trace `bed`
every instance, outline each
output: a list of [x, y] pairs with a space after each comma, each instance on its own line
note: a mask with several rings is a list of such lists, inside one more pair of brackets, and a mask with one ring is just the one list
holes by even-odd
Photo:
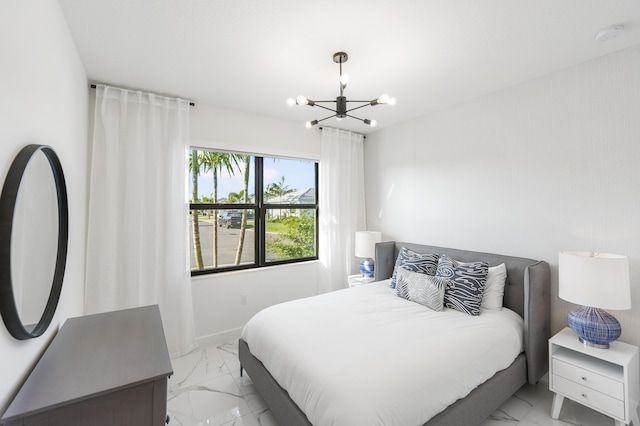
[[[516, 391], [526, 383], [534, 384], [546, 373], [548, 366], [547, 342], [550, 335], [549, 289], [550, 271], [547, 262], [523, 258], [440, 247], [391, 241], [376, 244], [375, 283], [278, 305], [256, 315], [247, 325], [239, 342], [239, 357], [242, 370], [246, 371], [281, 426], [320, 424], [385, 424], [442, 426], [477, 425], [497, 409]], [[402, 329], [416, 329], [415, 323], [389, 316], [401, 310], [420, 311], [418, 315], [437, 315], [425, 308], [392, 295], [387, 283], [392, 276], [399, 252], [407, 249], [415, 253], [444, 255], [461, 262], [485, 262], [490, 266], [505, 265], [507, 277], [504, 289], [503, 305], [506, 309], [473, 317], [448, 309], [445, 313], [459, 322], [453, 326], [466, 330], [468, 321], [480, 324], [500, 315], [513, 317], [520, 325], [520, 344], [513, 356], [507, 355], [495, 366], [484, 368], [484, 361], [464, 374], [480, 370], [489, 377], [477, 377], [480, 384], [463, 383], [459, 386], [466, 394], [439, 408], [441, 391], [428, 388], [431, 376], [450, 373], [445, 369], [431, 365], [429, 353], [446, 349], [446, 345], [433, 344], [430, 350], [417, 353], [425, 358], [424, 365], [416, 364], [417, 360], [399, 359], [398, 351], [388, 354], [383, 351], [384, 339], [399, 338]], [[306, 340], [305, 321], [318, 321], [327, 332], [318, 334], [318, 340]], [[377, 356], [355, 355], [355, 365], [348, 355], [361, 346]], [[343, 307], [358, 300], [366, 301], [363, 306], [348, 310]], [[382, 318], [385, 323], [398, 323], [395, 333], [389, 333], [389, 327], [377, 322]], [[424, 399], [414, 416], [414, 397]], [[468, 335], [470, 349], [482, 344]], [[435, 412], [428, 412], [428, 422], [414, 420], [425, 415], [427, 408]], [[315, 381], [332, 392], [314, 390]], [[423, 380], [426, 389], [410, 388]], [[277, 349], [273, 356], [264, 352], [268, 347]], [[338, 349], [331, 351], [330, 347], [349, 348], [344, 354]], [[294, 366], [296, 371], [283, 372], [282, 368]], [[466, 380], [464, 376], [450, 380], [456, 383]], [[338, 325], [330, 325], [332, 317], [337, 317]], [[358, 322], [371, 326], [357, 329]], [[449, 354], [449, 359], [465, 357]], [[371, 310], [375, 307], [381, 307], [378, 314]], [[402, 341], [416, 340], [420, 345], [421, 337]], [[497, 327], [487, 322], [484, 327]], [[504, 334], [513, 334], [510, 328]], [[266, 316], [266, 321], [256, 317]], [[406, 352], [416, 352], [407, 347]]]

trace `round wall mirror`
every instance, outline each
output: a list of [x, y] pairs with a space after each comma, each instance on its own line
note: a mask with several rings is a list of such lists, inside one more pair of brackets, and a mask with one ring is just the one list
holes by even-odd
[[49, 146], [32, 144], [23, 148], [14, 159], [6, 178], [0, 198], [0, 313], [9, 332], [16, 338], [22, 340], [40, 336], [49, 327], [60, 297], [66, 262], [68, 235], [68, 209], [66, 185], [60, 161], [53, 149]]

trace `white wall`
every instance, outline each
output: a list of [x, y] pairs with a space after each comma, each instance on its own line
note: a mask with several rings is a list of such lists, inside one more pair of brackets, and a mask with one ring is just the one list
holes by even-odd
[[[318, 262], [307, 262], [252, 270], [213, 274], [192, 278], [196, 335], [200, 344], [220, 343], [239, 337], [242, 327], [254, 314], [271, 305], [317, 294]], [[278, 120], [255, 115], [216, 108], [197, 103], [191, 110], [191, 142], [193, 146], [258, 154], [319, 160], [321, 138], [318, 129], [306, 130], [302, 124]], [[241, 296], [246, 296], [246, 305], [241, 305]]]
[[632, 48], [414, 120], [370, 134], [365, 143], [366, 196], [369, 228], [382, 230], [385, 238], [543, 259], [550, 263], [552, 276], [552, 333], [566, 326], [566, 315], [572, 306], [557, 297], [557, 253], [561, 250], [590, 250], [628, 255], [631, 263], [632, 311], [613, 312], [623, 325], [622, 340], [638, 345], [640, 341], [640, 81], [640, 45]]
[[87, 80], [66, 23], [56, 0], [0, 1], [0, 173], [3, 182], [13, 158], [23, 146], [33, 143], [51, 145], [60, 157], [67, 183], [69, 206], [69, 247], [65, 277], [59, 306], [50, 328], [39, 338], [26, 341], [15, 340], [2, 325], [0, 329], [0, 413], [4, 412], [9, 403], [65, 318], [82, 315], [84, 292], [84, 262], [87, 190]]

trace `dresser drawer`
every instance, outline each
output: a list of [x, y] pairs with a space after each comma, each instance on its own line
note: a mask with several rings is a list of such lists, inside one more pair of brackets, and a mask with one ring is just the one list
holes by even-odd
[[560, 376], [581, 385], [595, 390], [606, 395], [610, 396], [619, 400], [624, 400], [624, 387], [623, 383], [614, 379], [598, 374], [586, 369], [559, 360], [554, 358], [552, 361], [553, 372], [554, 376]]
[[553, 391], [564, 395], [580, 403], [591, 407], [601, 411], [613, 417], [621, 419], [625, 419], [625, 409], [624, 402], [615, 398], [574, 382], [558, 375], [554, 374], [552, 379], [553, 381]]

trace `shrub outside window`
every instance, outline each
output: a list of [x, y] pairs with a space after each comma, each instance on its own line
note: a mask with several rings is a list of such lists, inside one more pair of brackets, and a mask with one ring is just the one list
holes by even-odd
[[190, 260], [192, 275], [259, 267], [317, 259], [317, 231], [318, 227], [317, 198], [318, 166], [315, 161], [257, 156], [240, 153], [210, 151], [192, 147], [188, 152], [189, 160], [189, 195], [190, 201], [189, 224], [191, 236], [190, 251]]

